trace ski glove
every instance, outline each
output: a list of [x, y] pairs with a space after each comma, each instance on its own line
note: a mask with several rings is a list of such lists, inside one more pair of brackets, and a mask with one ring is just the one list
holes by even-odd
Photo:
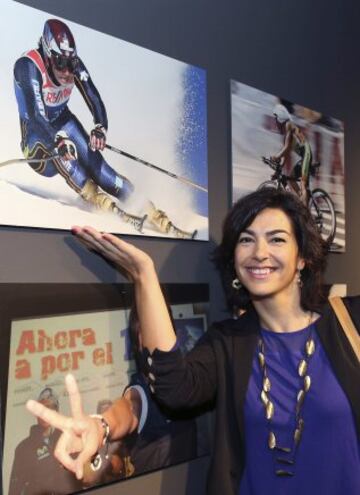
[[103, 150], [105, 146], [106, 142], [106, 132], [107, 132], [104, 126], [100, 124], [96, 124], [93, 130], [91, 131], [90, 136], [90, 146], [93, 151], [98, 150]]
[[55, 150], [60, 156], [66, 160], [77, 160], [77, 152], [75, 143], [69, 139], [67, 135], [64, 131], [60, 131], [55, 138]]

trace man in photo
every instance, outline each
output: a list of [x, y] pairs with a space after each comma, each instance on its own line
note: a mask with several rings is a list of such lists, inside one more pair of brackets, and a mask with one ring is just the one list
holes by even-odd
[[[9, 489], [9, 495], [65, 495], [70, 494], [82, 489], [82, 483], [75, 478], [73, 474], [61, 466], [54, 456], [54, 450], [61, 434], [62, 433], [38, 417], [37, 423], [31, 426], [28, 437], [21, 441], [16, 448], [14, 460], [11, 473]], [[55, 411], [59, 411], [59, 403], [58, 398], [52, 388], [46, 387], [40, 393], [37, 400], [42, 404], [48, 408]]]
[[[21, 131], [21, 147], [25, 157], [34, 171], [45, 177], [53, 177], [60, 174], [66, 182], [83, 200], [99, 210], [116, 214], [125, 222], [132, 225], [141, 233], [145, 219], [160, 232], [182, 238], [194, 238], [197, 232], [185, 232], [174, 225], [163, 210], [158, 210], [152, 202], [144, 198], [144, 205], [138, 215], [124, 210], [122, 205], [127, 201], [134, 191], [134, 186], [126, 177], [116, 172], [107, 162], [101, 153], [106, 145], [108, 122], [106, 109], [102, 99], [87, 69], [79, 56], [73, 34], [65, 23], [57, 19], [49, 19], [45, 23], [38, 47], [25, 52], [16, 62], [14, 68], [14, 83], [19, 112]], [[79, 120], [70, 110], [68, 106], [74, 87], [79, 90], [93, 117], [93, 127], [89, 135]]]

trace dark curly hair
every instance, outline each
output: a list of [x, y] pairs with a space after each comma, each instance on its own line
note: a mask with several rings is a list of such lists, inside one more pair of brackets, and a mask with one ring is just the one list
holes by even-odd
[[232, 281], [236, 276], [234, 265], [234, 254], [240, 233], [249, 226], [260, 212], [267, 208], [280, 209], [285, 213], [291, 222], [297, 243], [300, 255], [305, 261], [305, 266], [302, 272], [301, 305], [304, 310], [316, 311], [324, 300], [324, 291], [322, 278], [326, 265], [326, 258], [328, 247], [321, 237], [308, 209], [303, 204], [294, 194], [270, 188], [265, 188], [248, 194], [235, 203], [225, 219], [223, 226], [223, 237], [221, 243], [214, 251], [212, 259], [221, 276], [228, 304], [230, 310], [246, 309], [251, 301], [249, 293], [244, 286], [239, 290], [232, 288]]

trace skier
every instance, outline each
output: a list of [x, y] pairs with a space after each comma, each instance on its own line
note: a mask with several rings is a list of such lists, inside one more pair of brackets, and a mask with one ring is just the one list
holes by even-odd
[[[108, 122], [105, 106], [84, 64], [78, 55], [74, 38], [68, 26], [60, 20], [50, 19], [45, 22], [44, 29], [37, 48], [26, 52], [16, 61], [14, 68], [15, 93], [19, 109], [21, 132], [21, 147], [25, 157], [34, 171], [46, 177], [52, 177], [59, 174], [66, 180], [67, 184], [87, 202], [99, 209], [116, 213], [126, 222], [130, 223], [140, 232], [147, 217], [161, 232], [173, 234], [177, 237], [192, 237], [193, 234], [182, 231], [173, 225], [166, 215], [151, 204], [146, 215], [138, 216], [127, 213], [117, 205], [116, 200], [125, 202], [134, 190], [133, 184], [125, 177], [119, 174], [106, 162], [101, 153], [105, 147]], [[74, 86], [79, 90], [93, 116], [94, 126], [89, 135], [75, 115], [70, 110], [68, 105]]]

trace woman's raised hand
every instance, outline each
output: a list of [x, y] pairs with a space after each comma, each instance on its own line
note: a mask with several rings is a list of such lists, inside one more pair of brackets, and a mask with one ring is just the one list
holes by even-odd
[[148, 348], [151, 353], [156, 348], [166, 351], [173, 347], [176, 339], [173, 328], [152, 259], [148, 254], [129, 243], [111, 234], [102, 233], [91, 227], [87, 226], [83, 227], [76, 226], [71, 229], [73, 233], [89, 250], [94, 250], [124, 270], [135, 286], [135, 298], [140, 324], [143, 346]]
[[83, 413], [82, 404], [80, 393], [75, 379], [73, 375], [67, 375], [65, 379], [66, 388], [69, 396], [71, 411], [71, 416], [65, 416], [57, 412], [46, 407], [39, 402], [33, 400], [29, 400], [26, 405], [28, 411], [54, 428], [61, 430], [62, 434], [59, 439], [55, 448], [54, 455], [64, 467], [75, 474], [78, 479], [82, 479], [84, 474], [84, 464], [88, 463], [98, 451], [101, 445], [104, 433], [102, 426], [98, 420]]
[[146, 270], [154, 268], [152, 260], [145, 252], [111, 234], [106, 233], [102, 233], [89, 226], [80, 227], [75, 225], [72, 229], [73, 234], [90, 250], [94, 250], [126, 271], [131, 280], [136, 282]]

